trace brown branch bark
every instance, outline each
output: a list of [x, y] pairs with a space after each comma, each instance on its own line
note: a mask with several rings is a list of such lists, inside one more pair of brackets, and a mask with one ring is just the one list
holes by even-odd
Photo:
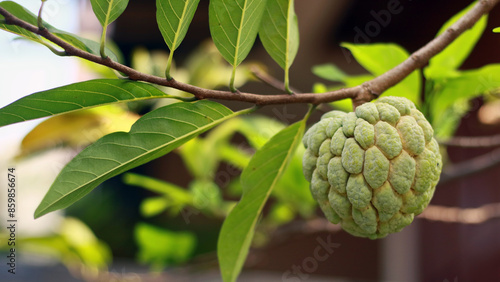
[[196, 98], [201, 99], [209, 98], [227, 100], [233, 100], [252, 103], [259, 105], [301, 103], [320, 104], [349, 98], [353, 100], [354, 107], [360, 105], [377, 97], [389, 88], [397, 84], [415, 70], [422, 67], [434, 56], [440, 52], [462, 33], [473, 26], [480, 18], [484, 14], [488, 13], [500, 0], [480, 0], [476, 5], [445, 32], [431, 41], [414, 53], [406, 60], [394, 68], [370, 81], [366, 82], [362, 85], [319, 94], [313, 93], [296, 94], [292, 95], [286, 94], [264, 95], [240, 92], [236, 93], [218, 90], [206, 89], [180, 82], [173, 79], [169, 80], [161, 77], [145, 74], [112, 60], [91, 54], [75, 47], [51, 33], [46, 29], [41, 29], [14, 16], [0, 6], [0, 14], [4, 16], [6, 24], [18, 26], [26, 30], [44, 37], [48, 40], [64, 49], [68, 55], [79, 57], [109, 67], [125, 74], [131, 79], [174, 88], [193, 94]]

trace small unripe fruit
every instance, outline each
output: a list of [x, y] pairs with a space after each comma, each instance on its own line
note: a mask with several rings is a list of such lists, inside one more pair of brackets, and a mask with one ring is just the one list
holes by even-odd
[[429, 203], [433, 195], [441, 173], [442, 161], [437, 141], [433, 137], [433, 129], [423, 115], [410, 100], [400, 97], [383, 97], [372, 103], [366, 103], [356, 108], [355, 112], [348, 113], [333, 111], [324, 114], [320, 121], [312, 126], [304, 135], [303, 142], [306, 149], [303, 160], [304, 175], [310, 183], [311, 192], [329, 221], [336, 224], [340, 223], [343, 229], [353, 235], [373, 239], [385, 237], [390, 233], [398, 232], [413, 221], [414, 217], [422, 212]]

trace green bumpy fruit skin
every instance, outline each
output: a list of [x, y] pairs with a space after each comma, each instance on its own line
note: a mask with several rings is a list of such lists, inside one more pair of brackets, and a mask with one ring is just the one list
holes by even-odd
[[304, 135], [303, 143], [306, 148], [303, 160], [304, 177], [311, 183], [311, 192], [328, 220], [335, 224], [340, 223], [343, 229], [353, 235], [373, 239], [382, 238], [391, 233], [398, 232], [413, 221], [414, 217], [421, 213], [429, 203], [433, 195], [441, 173], [442, 161], [437, 141], [433, 137], [433, 129], [422, 113], [408, 99], [400, 97], [383, 97], [372, 103], [366, 103], [356, 108], [355, 112], [347, 113], [334, 110], [323, 115], [320, 122], [312, 126]]

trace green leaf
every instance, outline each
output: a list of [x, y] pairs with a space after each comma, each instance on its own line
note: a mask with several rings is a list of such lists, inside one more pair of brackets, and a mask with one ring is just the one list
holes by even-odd
[[[33, 25], [37, 26], [37, 16], [36, 16], [17, 3], [10, 1], [0, 1], [0, 7], [4, 8], [10, 13], [19, 18]], [[39, 40], [41, 37], [20, 27], [13, 25], [4, 24], [0, 24], [0, 29], [13, 33], [32, 40]], [[6, 18], [0, 14], [0, 20], [4, 20]]]
[[94, 13], [102, 26], [105, 28], [119, 17], [125, 10], [128, 4], [129, 0], [90, 0]]
[[124, 183], [128, 185], [138, 186], [148, 190], [152, 192], [160, 194], [169, 198], [173, 201], [179, 204], [183, 205], [192, 203], [192, 195], [182, 187], [154, 178], [133, 173], [126, 173], [123, 178]]
[[126, 173], [123, 177], [123, 182], [128, 185], [140, 187], [161, 195], [162, 196], [145, 199], [140, 205], [141, 214], [146, 217], [150, 217], [158, 214], [168, 209], [175, 215], [187, 205], [193, 205], [193, 197], [190, 192], [183, 188], [168, 182], [163, 181], [158, 179], [132, 173]]
[[242, 122], [238, 128], [238, 130], [248, 141], [253, 148], [259, 149], [267, 143], [272, 137], [285, 128], [284, 124], [275, 119], [264, 116], [254, 115], [251, 116], [243, 117]]
[[182, 263], [188, 260], [194, 252], [197, 243], [196, 236], [190, 232], [176, 232], [165, 229], [144, 223], [139, 223], [135, 229], [135, 236], [139, 249], [138, 257], [140, 262], [150, 264], [154, 270], [160, 270], [164, 267], [170, 265], [174, 265]]
[[140, 116], [126, 110], [118, 104], [112, 104], [94, 108], [67, 113], [51, 117], [43, 121], [34, 127], [23, 139], [20, 145], [20, 151], [16, 158], [22, 158], [39, 153], [45, 150], [63, 146], [78, 149], [85, 147], [107, 134], [118, 131], [128, 131], [133, 124], [138, 120]]
[[129, 0], [91, 0], [92, 10], [93, 8], [94, 13], [98, 19], [103, 28], [101, 37], [100, 50], [100, 54], [103, 58], [107, 56], [105, 50], [106, 37], [107, 29], [108, 25], [117, 19], [125, 10], [128, 4]]
[[[408, 52], [398, 45], [389, 43], [383, 44], [359, 44], [343, 43], [340, 45], [350, 50], [356, 61], [373, 75], [378, 76], [383, 74], [406, 60], [409, 56]], [[416, 70], [396, 85], [384, 92], [384, 95], [391, 96], [397, 96], [406, 97], [412, 101], [417, 105], [421, 104], [419, 99], [421, 84], [421, 79], [419, 71]]]
[[[487, 15], [484, 15], [474, 26], [463, 33], [449, 45], [440, 53], [429, 60], [429, 65], [425, 70], [425, 76], [428, 78], [446, 77], [449, 72], [459, 68], [469, 55], [484, 31], [487, 24]], [[437, 35], [440, 35], [453, 25], [461, 17], [476, 5], [475, 0], [471, 5], [454, 16], [443, 25]]]
[[[452, 111], [463, 115], [466, 112], [461, 105], [454, 107], [455, 103], [462, 103], [485, 93], [500, 88], [500, 64], [492, 64], [479, 69], [461, 72], [459, 76], [435, 81], [436, 88], [431, 96], [432, 100], [431, 106], [433, 126], [439, 127], [442, 122], [448, 118], [448, 115], [444, 113], [452, 108], [456, 108]], [[444, 137], [448, 136], [440, 136]]]
[[139, 208], [140, 212], [143, 217], [152, 217], [160, 214], [167, 210], [169, 207], [173, 206], [171, 200], [161, 196], [159, 197], [153, 197], [144, 199], [141, 203]]
[[236, 67], [244, 60], [250, 51], [255, 41], [258, 31], [263, 13], [266, 6], [266, 0], [259, 1], [245, 0], [211, 0], [209, 4], [209, 25], [212, 38], [217, 48], [222, 55], [233, 67], [233, 71], [230, 84], [231, 90], [235, 91], [234, 83]]
[[113, 79], [97, 79], [73, 84], [40, 92], [35, 93], [22, 98], [0, 109], [0, 126], [3, 126], [24, 121], [80, 110], [102, 105], [120, 102], [135, 101], [154, 98], [167, 98], [172, 96], [168, 95], [151, 85], [144, 83], [132, 81]]
[[498, 28], [494, 28], [493, 31], [493, 32], [498, 33], [500, 33], [500, 27], [496, 27]]
[[173, 54], [184, 38], [198, 6], [199, 0], [156, 0], [156, 5], [157, 9], [156, 14], [157, 22], [162, 35], [170, 50], [169, 60], [167, 67], [167, 76], [168, 78], [171, 65]]
[[[225, 122], [207, 134], [206, 138], [194, 138], [181, 147], [178, 151], [190, 173], [195, 178], [204, 180], [213, 178], [219, 165], [221, 156], [219, 151], [222, 146], [230, 143], [230, 139], [234, 134], [242, 122], [240, 118], [235, 118]], [[205, 160], [200, 163], [200, 159]]]
[[285, 71], [285, 84], [287, 91], [291, 92], [289, 88], [289, 69], [298, 51], [299, 43], [299, 33], [297, 17], [294, 8], [294, 0], [267, 0], [266, 8], [262, 20], [259, 31], [259, 35], [264, 47], [269, 54]]
[[235, 281], [242, 268], [250, 247], [256, 225], [260, 214], [272, 190], [276, 185], [288, 164], [293, 157], [296, 149], [300, 143], [305, 127], [305, 119], [292, 125], [284, 129], [274, 136], [259, 150], [255, 154], [248, 165], [244, 170], [241, 176], [241, 181], [243, 190], [243, 194], [241, 200], [232, 210], [224, 222], [219, 236], [218, 245], [218, 254], [222, 277], [224, 281]]
[[[65, 41], [79, 49], [83, 50], [89, 53], [96, 55], [100, 55], [100, 45], [98, 42], [72, 34], [67, 32], [54, 29], [51, 29], [50, 31]], [[122, 62], [121, 58], [116, 54], [118, 53], [106, 47], [106, 53], [110, 59], [117, 62]]]
[[[58, 29], [44, 21], [43, 22], [43, 26], [47, 28], [52, 33], [63, 40], [77, 48], [98, 56], [100, 51], [100, 46], [97, 42], [87, 39], [78, 36]], [[0, 2], [0, 6], [18, 18], [31, 24], [37, 26], [37, 21], [38, 17], [17, 3], [10, 1]], [[0, 24], [0, 29], [5, 30], [42, 44], [50, 48], [54, 48], [53, 45], [39, 36], [26, 30], [14, 25]], [[112, 60], [118, 61], [118, 56], [108, 49], [106, 50]], [[4, 17], [0, 15], [0, 20], [4, 19]]]
[[344, 82], [344, 81], [348, 76], [348, 75], [335, 65], [331, 64], [322, 64], [324, 65], [319, 65], [313, 66], [312, 71], [315, 75], [326, 80], [328, 80], [336, 82]]
[[304, 146], [299, 146], [289, 165], [273, 191], [273, 194], [276, 199], [283, 202], [289, 208], [295, 208], [305, 217], [309, 216], [314, 212], [317, 207], [317, 203], [314, 199], [309, 188], [309, 184], [303, 175], [302, 166], [302, 161], [305, 150]]
[[176, 103], [155, 110], [145, 115], [136, 122], [128, 133], [122, 132], [113, 133], [105, 136], [83, 150], [65, 166], [56, 179], [35, 212], [36, 218], [55, 210], [66, 208], [90, 192], [98, 185], [108, 179], [166, 154], [189, 140], [228, 119], [248, 111], [233, 112], [224, 106], [215, 102], [204, 100], [192, 103]]

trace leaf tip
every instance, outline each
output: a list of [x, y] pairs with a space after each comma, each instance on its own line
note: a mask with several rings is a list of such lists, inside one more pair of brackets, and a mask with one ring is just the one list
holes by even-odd
[[34, 215], [34, 219], [37, 219], [46, 214], [48, 212], [46, 212], [42, 209], [40, 209], [40, 206], [35, 210]]

